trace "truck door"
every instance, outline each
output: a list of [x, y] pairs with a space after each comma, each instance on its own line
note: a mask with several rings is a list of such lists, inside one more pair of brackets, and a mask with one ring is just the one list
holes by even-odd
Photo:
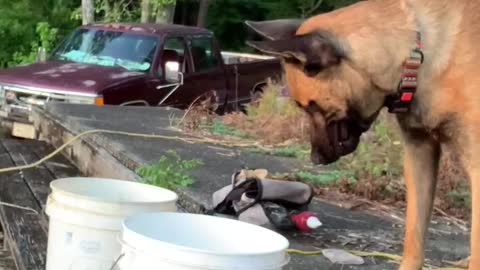
[[185, 94], [188, 95], [188, 100], [190, 103], [201, 95], [210, 93], [212, 90], [215, 94], [217, 105], [221, 106], [225, 104], [227, 92], [227, 85], [224, 67], [220, 52], [217, 47], [216, 47], [212, 36], [208, 35], [193, 35], [189, 37], [189, 53], [191, 56], [193, 67], [193, 72], [185, 75]]
[[181, 101], [185, 86], [185, 84], [177, 88], [173, 86], [160, 89], [157, 89], [158, 86], [171, 84], [165, 79], [164, 71], [166, 63], [169, 61], [179, 62], [180, 66], [180, 70], [186, 77], [192, 70], [192, 65], [188, 53], [186, 40], [182, 37], [170, 36], [165, 36], [162, 47], [159, 54], [160, 55], [158, 65], [156, 69], [156, 74], [154, 74], [153, 84], [154, 98], [154, 104], [157, 104], [163, 100], [162, 106], [178, 106]]
[[[218, 49], [214, 44], [212, 36], [206, 35], [192, 35], [185, 40], [183, 37], [165, 37], [164, 44], [160, 58], [160, 63], [158, 69], [158, 75], [163, 84], [168, 84], [165, 79], [164, 71], [166, 62], [171, 61], [179, 62], [181, 70], [184, 76], [184, 84], [177, 89], [171, 88], [166, 88], [158, 90], [162, 97], [158, 99], [161, 100], [167, 95], [169, 95], [161, 105], [167, 105], [182, 108], [186, 108], [201, 96], [214, 92], [217, 105], [222, 105], [226, 102], [227, 86], [225, 72], [222, 60]], [[176, 91], [171, 93], [172, 89]]]

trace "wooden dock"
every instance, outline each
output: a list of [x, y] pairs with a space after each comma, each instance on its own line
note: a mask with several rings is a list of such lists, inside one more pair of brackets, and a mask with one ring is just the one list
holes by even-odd
[[[44, 211], [48, 194], [50, 193], [49, 185], [52, 180], [65, 177], [80, 176], [79, 172], [73, 165], [60, 155], [58, 155], [42, 165], [32, 169], [21, 171], [0, 174], [0, 221], [3, 228], [5, 247], [10, 252], [17, 270], [44, 270], [46, 265], [48, 219]], [[26, 140], [4, 139], [0, 141], [0, 168], [25, 165], [36, 161], [54, 150], [42, 141]], [[0, 251], [0, 269], [11, 270], [10, 258], [7, 251], [4, 259]], [[6, 204], [12, 204], [22, 208], [13, 207]], [[6, 268], [1, 268], [4, 263]]]

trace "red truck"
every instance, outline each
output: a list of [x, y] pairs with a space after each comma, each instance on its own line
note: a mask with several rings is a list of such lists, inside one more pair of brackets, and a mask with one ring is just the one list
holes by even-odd
[[61, 102], [98, 105], [122, 105], [169, 106], [184, 109], [199, 97], [207, 93], [214, 93], [214, 102], [220, 110], [235, 105], [241, 105], [250, 101], [260, 93], [268, 78], [279, 79], [281, 75], [281, 68], [279, 60], [267, 56], [222, 52], [212, 32], [202, 28], [178, 25], [140, 24], [96, 24], [79, 27], [65, 39], [51, 54], [46, 61], [7, 69], [0, 71], [0, 115], [3, 123], [13, 123], [13, 136], [30, 137], [35, 135], [24, 136], [25, 130], [31, 128], [31, 113], [33, 106], [42, 106], [49, 102]]

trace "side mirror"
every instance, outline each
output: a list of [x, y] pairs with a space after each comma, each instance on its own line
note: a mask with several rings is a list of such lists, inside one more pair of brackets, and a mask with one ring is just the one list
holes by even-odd
[[178, 62], [172, 61], [167, 61], [165, 65], [165, 77], [168, 82], [173, 83], [179, 83], [181, 80], [180, 64]]

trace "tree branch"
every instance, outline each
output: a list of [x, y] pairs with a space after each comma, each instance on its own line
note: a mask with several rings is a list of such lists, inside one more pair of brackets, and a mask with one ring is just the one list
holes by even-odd
[[323, 0], [319, 0], [311, 9], [304, 14], [304, 17], [306, 17], [310, 15], [316, 10], [320, 7], [323, 2]]

